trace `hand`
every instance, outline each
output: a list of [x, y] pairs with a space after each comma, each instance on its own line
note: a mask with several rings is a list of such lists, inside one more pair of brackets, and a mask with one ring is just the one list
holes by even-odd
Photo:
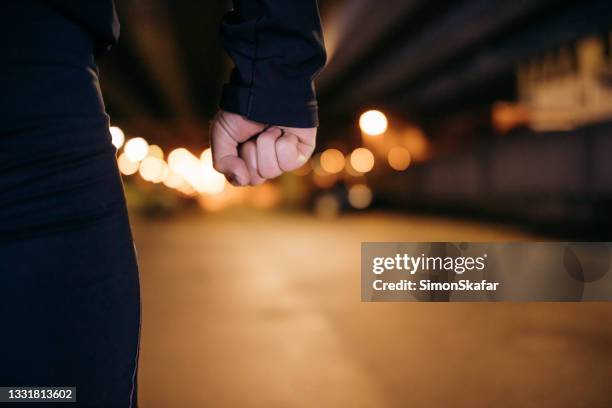
[[302, 166], [312, 154], [315, 144], [317, 128], [295, 128], [279, 126], [270, 126], [249, 120], [238, 114], [220, 110], [213, 121], [211, 129], [211, 144], [214, 168], [225, 176], [230, 183], [237, 186], [258, 185], [262, 183], [267, 179], [273, 179], [285, 172], [294, 170]]

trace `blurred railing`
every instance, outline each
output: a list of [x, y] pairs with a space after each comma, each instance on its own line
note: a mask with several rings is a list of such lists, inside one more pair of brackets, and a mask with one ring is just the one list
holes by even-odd
[[512, 217], [535, 222], [551, 222], [564, 221], [589, 225], [610, 226], [612, 203], [612, 124], [586, 127], [568, 132], [535, 133], [528, 131], [497, 138], [490, 143], [472, 151], [416, 165], [407, 171], [399, 174], [390, 181], [379, 185], [379, 194], [385, 197], [392, 203], [441, 210], [447, 212], [458, 211]]

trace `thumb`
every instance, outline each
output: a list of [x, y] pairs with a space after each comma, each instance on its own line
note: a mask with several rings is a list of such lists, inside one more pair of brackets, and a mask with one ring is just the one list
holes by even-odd
[[283, 132], [282, 136], [277, 139], [275, 147], [278, 160], [279, 166], [283, 171], [292, 171], [302, 166], [312, 154], [314, 150], [316, 141], [317, 128], [292, 128], [282, 127]]

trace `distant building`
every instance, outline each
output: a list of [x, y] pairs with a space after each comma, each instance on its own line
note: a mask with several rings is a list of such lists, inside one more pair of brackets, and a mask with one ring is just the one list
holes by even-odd
[[517, 70], [519, 108], [526, 112], [526, 122], [532, 128], [539, 131], [554, 130], [568, 130], [587, 124], [612, 120], [612, 56], [610, 50], [612, 39], [612, 32], [610, 34], [585, 38], [570, 46], [559, 49], [541, 56], [535, 57], [521, 64]]

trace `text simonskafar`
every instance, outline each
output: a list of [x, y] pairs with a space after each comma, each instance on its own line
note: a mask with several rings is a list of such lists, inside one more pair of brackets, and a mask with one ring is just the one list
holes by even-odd
[[[487, 253], [477, 257], [465, 256], [454, 257], [450, 256], [427, 256], [423, 253], [419, 256], [414, 256], [407, 254], [397, 254], [392, 257], [376, 257], [372, 259], [372, 274], [379, 275], [389, 271], [399, 271], [413, 275], [419, 273], [451, 272], [459, 275], [473, 271], [483, 271], [486, 267]], [[372, 282], [372, 288], [376, 291], [496, 291], [500, 283], [484, 279], [478, 280], [462, 279], [455, 282], [442, 282], [425, 279], [414, 280], [404, 279], [393, 282], [387, 282], [382, 279], [377, 279]]]
[[456, 282], [436, 282], [426, 279], [422, 279], [417, 282], [409, 280], [402, 280], [395, 282], [385, 282], [380, 279], [373, 281], [373, 289], [377, 291], [418, 291], [416, 290], [428, 291], [496, 291], [500, 282], [493, 282], [486, 280], [474, 281], [467, 279], [463, 279]]

